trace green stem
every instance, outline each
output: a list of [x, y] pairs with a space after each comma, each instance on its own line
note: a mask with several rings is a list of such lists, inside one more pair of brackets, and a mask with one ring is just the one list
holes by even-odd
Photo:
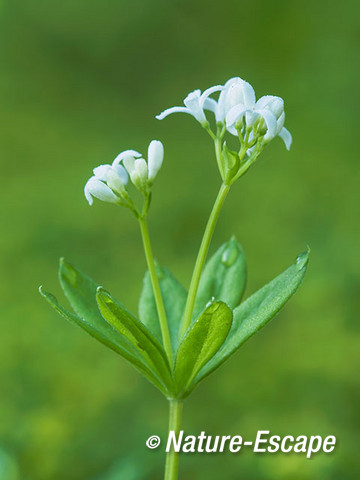
[[211, 240], [219, 215], [222, 206], [231, 186], [229, 185], [222, 184], [219, 191], [209, 218], [202, 240], [196, 261], [190, 285], [183, 318], [182, 323], [181, 334], [180, 336], [182, 337], [190, 325], [192, 317], [201, 274], [206, 258]]
[[[174, 430], [176, 437], [178, 437], [180, 430], [183, 402], [177, 399], [170, 399], [169, 422], [169, 432]], [[178, 480], [179, 453], [174, 451], [172, 447], [169, 452], [167, 452], [166, 456], [165, 473], [164, 480]]]
[[169, 330], [167, 322], [165, 309], [162, 297], [159, 281], [157, 275], [150, 241], [146, 219], [140, 216], [139, 222], [145, 255], [154, 293], [155, 301], [159, 318], [163, 342], [164, 347], [171, 367], [172, 364], [172, 351]]

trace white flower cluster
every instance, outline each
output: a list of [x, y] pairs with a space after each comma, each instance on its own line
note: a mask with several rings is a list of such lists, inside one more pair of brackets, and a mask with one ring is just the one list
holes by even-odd
[[[184, 99], [184, 106], [178, 106], [167, 109], [155, 117], [160, 120], [173, 113], [181, 112], [190, 114], [206, 128], [209, 124], [205, 112], [206, 110], [214, 113], [217, 124], [225, 125], [227, 130], [233, 135], [237, 136], [244, 126], [247, 130], [252, 130], [250, 140], [255, 134], [262, 137], [265, 144], [277, 136], [282, 138], [288, 151], [292, 142], [292, 137], [290, 133], [284, 126], [285, 116], [283, 99], [276, 96], [266, 95], [257, 100], [252, 86], [241, 78], [235, 77], [227, 81], [225, 85], [210, 87], [202, 93], [199, 89], [192, 92]], [[220, 93], [217, 101], [209, 96], [216, 92]]]
[[[223, 85], [217, 85], [206, 89], [202, 94], [200, 90], [192, 91], [184, 100], [184, 106], [177, 106], [167, 109], [155, 117], [160, 120], [171, 114], [180, 112], [192, 115], [208, 132], [215, 142], [215, 151], [220, 173], [225, 184], [230, 185], [248, 170], [258, 157], [265, 145], [278, 135], [283, 140], [288, 151], [292, 142], [292, 137], [290, 133], [284, 126], [285, 119], [284, 102], [282, 98], [270, 95], [266, 95], [257, 100], [253, 88], [250, 84], [239, 77], [233, 77]], [[154, 140], [149, 144], [147, 162], [138, 151], [127, 150], [119, 154], [111, 165], [100, 165], [93, 170], [93, 175], [87, 182], [85, 186], [85, 196], [91, 206], [94, 197], [107, 202], [120, 204], [131, 208], [136, 215], [145, 215], [150, 202], [150, 189], [163, 161], [164, 149], [160, 141]], [[126, 188], [130, 177], [132, 184], [143, 194], [145, 200], [143, 214], [139, 213]], [[240, 139], [240, 148], [238, 152], [230, 150], [224, 138], [226, 131]], [[206, 115], [209, 111], [213, 113], [216, 126], [216, 132], [214, 132]], [[218, 94], [217, 100], [211, 97], [214, 93]]]
[[148, 153], [147, 162], [138, 151], [131, 150], [127, 150], [121, 153], [116, 157], [111, 165], [100, 165], [93, 170], [93, 175], [87, 182], [84, 190], [85, 196], [91, 206], [93, 202], [93, 197], [107, 202], [124, 204], [130, 199], [126, 187], [128, 183], [129, 177], [137, 189], [144, 193], [148, 192], [163, 162], [164, 151], [163, 144], [159, 141], [153, 139], [148, 148]]

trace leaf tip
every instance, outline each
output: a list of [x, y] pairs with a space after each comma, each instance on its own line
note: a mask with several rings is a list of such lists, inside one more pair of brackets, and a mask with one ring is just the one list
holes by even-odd
[[62, 256], [59, 261], [59, 273], [58, 271], [61, 285], [63, 281], [64, 281], [71, 284], [72, 286], [76, 286], [79, 279], [79, 276], [77, 271], [74, 267], [74, 266], [67, 262], [66, 261]]
[[299, 270], [301, 270], [305, 268], [307, 266], [309, 258], [310, 250], [309, 246], [307, 246], [307, 250], [304, 252], [298, 255], [296, 259], [296, 265]]
[[222, 254], [221, 258], [221, 262], [227, 267], [231, 267], [236, 261], [241, 253], [241, 248], [234, 235], [231, 238], [226, 245], [225, 249]]
[[59, 260], [59, 268], [63, 268], [69, 265], [66, 261], [64, 257], [60, 257]]
[[101, 298], [101, 299], [105, 300], [110, 297], [110, 293], [104, 288], [102, 286], [98, 286], [96, 290], [96, 296]]

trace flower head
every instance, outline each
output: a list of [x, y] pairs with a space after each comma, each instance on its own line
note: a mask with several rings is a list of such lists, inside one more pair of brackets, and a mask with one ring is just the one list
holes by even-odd
[[154, 140], [150, 144], [148, 150], [148, 162], [142, 157], [141, 153], [134, 150], [127, 150], [117, 155], [112, 164], [101, 165], [93, 169], [93, 175], [87, 182], [84, 190], [85, 196], [91, 206], [93, 202], [93, 198], [112, 203], [119, 203], [133, 206], [126, 187], [128, 183], [129, 177], [137, 189], [146, 194], [149, 190], [162, 164], [164, 152], [163, 144], [160, 141]]
[[[215, 114], [215, 120], [218, 126], [224, 126], [232, 135], [239, 136], [239, 130], [245, 126], [249, 131], [249, 137], [256, 141], [255, 137], [263, 139], [264, 145], [276, 136], [280, 136], [283, 140], [287, 149], [291, 148], [292, 138], [290, 133], [284, 126], [285, 117], [283, 100], [279, 97], [268, 95], [261, 97], [257, 102], [253, 87], [247, 82], [239, 77], [233, 77], [222, 86], [218, 85], [207, 89], [202, 93], [199, 89], [192, 92], [184, 99], [184, 106], [178, 106], [167, 109], [155, 117], [160, 120], [171, 114], [180, 112], [190, 114], [207, 129], [212, 137], [217, 137], [210, 129], [208, 120], [205, 114], [205, 109]], [[216, 92], [220, 92], [217, 101], [209, 96]]]

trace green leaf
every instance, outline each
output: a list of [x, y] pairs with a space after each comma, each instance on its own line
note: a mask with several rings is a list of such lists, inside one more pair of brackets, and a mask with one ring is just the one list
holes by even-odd
[[220, 301], [227, 303], [231, 308], [235, 308], [240, 302], [245, 289], [247, 276], [246, 269], [246, 262], [243, 250], [239, 242], [233, 236], [229, 241], [223, 244], [208, 261], [201, 276], [200, 282], [195, 304], [193, 319], [194, 320], [204, 308], [207, 303], [213, 298]]
[[171, 389], [172, 385], [172, 378], [170, 368], [166, 354], [162, 346], [142, 323], [122, 305], [111, 297], [110, 293], [105, 290], [101, 287], [98, 287], [96, 296], [100, 311], [105, 320], [111, 325], [120, 333], [125, 336], [139, 352], [149, 365], [157, 372], [167, 386]]
[[[186, 290], [176, 279], [167, 268], [158, 267], [156, 268], [165, 309], [170, 333], [172, 348], [174, 352], [177, 350], [179, 338], [179, 331], [186, 301]], [[139, 303], [139, 317], [142, 322], [151, 332], [158, 341], [162, 344], [162, 338], [160, 325], [150, 275], [147, 270], [144, 277], [142, 290]]]
[[176, 359], [174, 374], [177, 387], [180, 395], [184, 395], [195, 377], [202, 367], [213, 357], [224, 342], [230, 330], [233, 315], [231, 310], [224, 302], [212, 301], [200, 315], [195, 322], [187, 331], [179, 347]]
[[128, 361], [148, 379], [152, 383], [167, 396], [168, 392], [167, 389], [156, 373], [151, 369], [130, 342], [126, 338], [121, 335], [110, 325], [103, 319], [98, 324], [90, 323], [86, 320], [60, 306], [54, 295], [44, 291], [40, 286], [40, 293], [59, 314], [71, 323], [81, 327], [89, 334], [100, 342], [120, 355]]
[[68, 263], [62, 258], [60, 261], [58, 274], [60, 283], [66, 297], [70, 303], [75, 313], [97, 328], [108, 328], [107, 323], [101, 315], [96, 300], [96, 295], [98, 284], [92, 279], [90, 277], [74, 266]]
[[250, 297], [234, 310], [232, 327], [226, 341], [217, 353], [199, 373], [195, 379], [194, 386], [217, 368], [229, 357], [248, 339], [255, 333], [267, 324], [280, 310], [289, 299], [295, 292], [303, 280], [307, 266], [309, 251], [299, 255], [295, 263], [282, 273]]

